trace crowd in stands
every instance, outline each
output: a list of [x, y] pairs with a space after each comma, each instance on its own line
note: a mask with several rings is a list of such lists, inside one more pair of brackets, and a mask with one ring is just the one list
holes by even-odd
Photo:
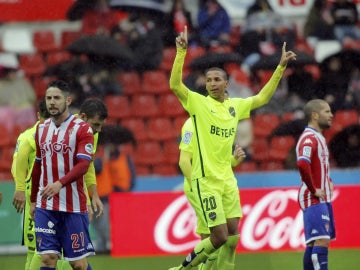
[[[0, 113], [1, 122], [0, 133], [6, 131], [8, 135], [0, 139], [0, 167], [1, 177], [6, 179], [9, 163], [1, 161], [8, 159], [19, 131], [28, 127], [36, 121], [35, 108], [38, 101], [43, 98], [47, 82], [55, 78], [64, 79], [70, 83], [74, 92], [73, 112], [77, 112], [78, 107], [85, 98], [95, 96], [105, 100], [109, 111], [109, 123], [129, 128], [134, 134], [138, 144], [129, 150], [133, 156], [137, 174], [175, 175], [180, 173], [178, 167], [178, 143], [180, 128], [187, 117], [186, 113], [168, 88], [168, 80], [175, 53], [174, 37], [187, 25], [190, 39], [184, 74], [186, 86], [195, 91], [205, 91], [203, 69], [191, 69], [188, 64], [197, 57], [211, 52], [220, 54], [237, 53], [243, 60], [239, 63], [222, 63], [222, 67], [229, 73], [229, 97], [246, 97], [257, 92], [272, 73], [265, 68], [253, 68], [263, 57], [276, 54], [285, 40], [288, 49], [302, 51], [314, 58], [314, 62], [296, 65], [289, 68], [271, 102], [253, 115], [251, 121], [238, 125], [243, 133], [240, 137], [248, 138], [242, 144], [249, 156], [245, 162], [237, 168], [236, 172], [294, 169], [293, 150], [297, 134], [273, 135], [281, 125], [292, 123], [302, 125], [302, 106], [310, 99], [316, 97], [324, 99], [330, 104], [335, 115], [333, 127], [324, 134], [329, 141], [348, 125], [359, 124], [360, 92], [360, 63], [354, 55], [360, 56], [360, 30], [356, 5], [346, 0], [315, 0], [301, 30], [296, 23], [282, 17], [273, 10], [267, 0], [255, 0], [241, 24], [233, 24], [226, 9], [216, 0], [199, 0], [198, 13], [193, 17], [183, 0], [174, 0], [170, 13], [160, 15], [151, 11], [121, 11], [109, 8], [107, 0], [99, 0], [97, 5], [86, 10], [79, 19], [75, 10], [68, 11], [69, 20], [81, 20], [81, 30], [62, 34], [61, 43], [48, 48], [39, 46], [33, 56], [17, 54], [17, 61], [8, 66], [0, 60], [0, 111], [17, 111], [10, 114]], [[89, 54], [72, 54], [66, 49], [69, 44], [82, 37], [91, 35], [110, 37], [128, 49], [131, 54], [131, 61], [124, 61], [119, 64], [115, 61], [116, 55], [107, 56], [108, 64], [91, 61]], [[334, 55], [318, 62], [315, 58], [317, 43], [330, 40], [339, 42], [341, 48]], [[360, 160], [350, 163], [355, 167], [360, 166]], [[345, 58], [347, 50], [351, 52], [352, 59]], [[51, 36], [51, 31], [43, 31], [43, 35]], [[356, 145], [360, 151], [360, 136]], [[346, 167], [346, 162], [342, 162], [340, 167]], [[9, 114], [14, 116], [9, 122]], [[332, 157], [336, 168], [336, 158]]]

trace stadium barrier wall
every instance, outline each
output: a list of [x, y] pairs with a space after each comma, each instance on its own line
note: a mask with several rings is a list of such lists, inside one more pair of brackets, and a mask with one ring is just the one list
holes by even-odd
[[[22, 221], [22, 215], [16, 212], [12, 204], [14, 189], [14, 183], [11, 181], [0, 182], [0, 190], [3, 194], [3, 201], [0, 207], [0, 254], [18, 253], [24, 252], [24, 248], [20, 246], [21, 241]], [[247, 216], [245, 204], [248, 203], [247, 196], [247, 189], [251, 190], [250, 194], [255, 194], [269, 188], [273, 191], [280, 190], [296, 190], [300, 183], [297, 171], [282, 171], [280, 172], [261, 172], [236, 174], [241, 195], [245, 218]], [[152, 176], [150, 177], [138, 177], [131, 199], [136, 198], [143, 198], [147, 197], [162, 201], [162, 197], [158, 194], [164, 194], [164, 192], [170, 196], [165, 203], [170, 204], [180, 196], [181, 198], [181, 194], [183, 180], [183, 176], [169, 177], [164, 177]], [[331, 174], [336, 187], [343, 188], [350, 186], [350, 191], [353, 187], [359, 195], [360, 181], [360, 169], [352, 170], [333, 170]], [[132, 224], [132, 219], [144, 215], [147, 202], [139, 200], [135, 205], [136, 207], [131, 213], [127, 213], [125, 217], [120, 213], [115, 213], [115, 217], [118, 215], [122, 222], [130, 225], [134, 228], [138, 228]], [[124, 208], [129, 209], [126, 202], [121, 201], [120, 204], [116, 203], [116, 207], [120, 209]], [[353, 214], [353, 216], [348, 218], [341, 218], [345, 222], [349, 222], [355, 219], [359, 219], [358, 215]], [[347, 211], [338, 211], [341, 212], [351, 213], [351, 207], [355, 207], [355, 203], [351, 203], [346, 207]], [[154, 206], [147, 212], [150, 214], [154, 211], [159, 215], [158, 210], [158, 206]], [[143, 228], [147, 227], [148, 221], [144, 218], [139, 225]], [[124, 241], [124, 239], [115, 239], [114, 242], [127, 243], [130, 241]], [[130, 195], [125, 193], [115, 195], [120, 197]], [[355, 220], [354, 223], [359, 225], [359, 220]], [[95, 232], [91, 230], [92, 234], [96, 237]], [[262, 194], [257, 200], [266, 195]], [[352, 201], [357, 201], [355, 196]], [[357, 241], [359, 246], [360, 248], [360, 241]], [[254, 205], [258, 201], [253, 201]], [[353, 213], [358, 210], [353, 209]], [[121, 256], [126, 254], [116, 254]], [[146, 192], [150, 194], [145, 196]]]

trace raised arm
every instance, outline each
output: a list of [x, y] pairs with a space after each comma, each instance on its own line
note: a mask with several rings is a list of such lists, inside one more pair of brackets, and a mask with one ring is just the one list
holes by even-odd
[[282, 48], [282, 53], [280, 61], [277, 67], [269, 81], [266, 84], [257, 95], [253, 96], [253, 99], [252, 110], [260, 107], [268, 103], [272, 97], [277, 88], [289, 60], [296, 60], [296, 54], [292, 51], [286, 51], [286, 42], [284, 42]]
[[170, 80], [170, 88], [179, 99], [183, 102], [185, 102], [187, 98], [188, 94], [188, 89], [184, 84], [182, 81], [182, 71], [188, 43], [187, 31], [187, 27], [185, 25], [184, 31], [179, 34], [176, 38], [175, 42], [177, 51], [173, 66], [171, 71]]

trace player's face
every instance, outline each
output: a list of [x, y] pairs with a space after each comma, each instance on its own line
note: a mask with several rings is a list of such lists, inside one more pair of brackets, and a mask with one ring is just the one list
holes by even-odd
[[85, 116], [83, 120], [87, 122], [91, 127], [92, 129], [94, 134], [101, 131], [102, 127], [105, 123], [105, 119], [100, 119], [98, 114], [96, 116], [92, 118], [88, 118]]
[[330, 128], [332, 122], [333, 114], [332, 114], [330, 106], [326, 103], [325, 102], [322, 106], [322, 107], [318, 114], [318, 124], [321, 129], [325, 129]]
[[216, 100], [221, 101], [225, 100], [224, 99], [225, 90], [227, 86], [228, 82], [224, 77], [224, 76], [223, 72], [216, 70], [211, 70], [206, 73], [206, 88], [207, 90], [209, 95]]
[[59, 89], [55, 87], [51, 87], [47, 89], [45, 97], [47, 109], [51, 116], [56, 117], [62, 115], [67, 109], [71, 102], [70, 98], [65, 96], [63, 92]]

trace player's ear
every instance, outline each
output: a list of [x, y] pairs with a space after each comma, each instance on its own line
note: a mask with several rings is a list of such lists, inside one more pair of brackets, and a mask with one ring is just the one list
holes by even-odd
[[87, 121], [87, 117], [85, 113], [82, 113], [78, 115], [79, 118], [85, 121]]
[[66, 102], [67, 106], [70, 106], [72, 102], [72, 97], [71, 96], [67, 96], [66, 98]]

